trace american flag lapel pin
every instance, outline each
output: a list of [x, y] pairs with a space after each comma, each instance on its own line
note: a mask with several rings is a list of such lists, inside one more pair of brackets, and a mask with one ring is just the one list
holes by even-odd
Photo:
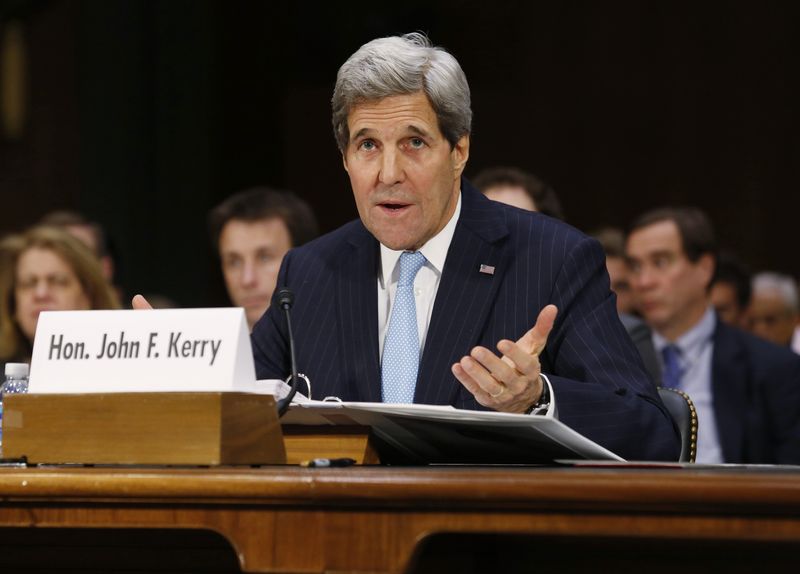
[[481, 264], [479, 268], [479, 272], [485, 274], [490, 275], [494, 275], [495, 271], [495, 267], [493, 266], [487, 265], [485, 264]]

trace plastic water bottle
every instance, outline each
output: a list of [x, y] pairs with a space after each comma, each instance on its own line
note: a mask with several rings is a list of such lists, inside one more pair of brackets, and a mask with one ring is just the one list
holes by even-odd
[[28, 387], [29, 365], [25, 363], [7, 363], [5, 367], [5, 379], [0, 389], [0, 457], [2, 454], [2, 439], [3, 397], [12, 394], [27, 393]]

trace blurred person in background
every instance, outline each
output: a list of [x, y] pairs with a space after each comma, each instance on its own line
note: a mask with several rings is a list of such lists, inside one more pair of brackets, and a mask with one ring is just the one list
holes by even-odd
[[721, 320], [732, 326], [739, 328], [747, 328], [747, 313], [751, 297], [751, 274], [744, 263], [733, 254], [729, 252], [721, 252], [718, 258], [715, 276], [712, 282], [710, 294], [711, 302]]
[[82, 214], [78, 212], [66, 210], [61, 210], [48, 213], [38, 223], [42, 225], [61, 228], [82, 241], [96, 256], [100, 262], [104, 277], [113, 284], [115, 269], [115, 263], [111, 253], [107, 236], [104, 229], [99, 223], [91, 221]]
[[616, 295], [617, 310], [621, 321], [638, 351], [641, 357], [648, 374], [656, 386], [661, 386], [661, 367], [653, 344], [651, 328], [637, 315], [635, 299], [630, 280], [630, 272], [625, 255], [625, 236], [623, 230], [613, 227], [604, 227], [591, 234], [602, 246], [606, 256], [606, 265], [612, 290]]
[[475, 187], [490, 199], [531, 211], [536, 211], [563, 221], [564, 215], [560, 202], [554, 190], [536, 176], [517, 168], [511, 167], [492, 167], [479, 172], [473, 179]]
[[631, 271], [631, 283], [643, 316], [653, 331], [653, 342], [661, 359], [663, 384], [690, 394], [696, 408], [699, 423], [696, 461], [700, 463], [800, 464], [800, 356], [731, 326], [718, 319], [710, 300], [710, 285], [714, 275], [717, 246], [712, 224], [701, 210], [691, 207], [666, 207], [647, 212], [634, 221], [627, 236], [626, 251]]
[[625, 241], [624, 232], [620, 229], [606, 226], [590, 234], [599, 241], [606, 255], [606, 265], [610, 280], [611, 288], [617, 296], [617, 309], [620, 315], [636, 315], [636, 308], [634, 294], [630, 285], [628, 264], [625, 258]]
[[800, 306], [798, 300], [798, 289], [797, 284], [793, 277], [775, 272], [762, 272], [755, 275], [752, 282], [752, 296], [748, 316], [749, 327], [752, 333], [776, 344], [787, 347], [791, 346], [800, 318]]
[[19, 234], [5, 237], [0, 243], [0, 362], [30, 362], [35, 333], [40, 311], [65, 310], [118, 309], [119, 303], [116, 294], [104, 275], [98, 260], [84, 243], [65, 231], [56, 227], [38, 226]]
[[228, 198], [212, 210], [209, 215], [209, 226], [212, 243], [219, 256], [227, 292], [232, 303], [244, 309], [250, 330], [268, 308], [274, 291], [281, 262], [290, 248], [304, 244], [318, 235], [317, 222], [309, 205], [291, 192], [274, 190], [266, 187], [257, 187], [239, 192]]

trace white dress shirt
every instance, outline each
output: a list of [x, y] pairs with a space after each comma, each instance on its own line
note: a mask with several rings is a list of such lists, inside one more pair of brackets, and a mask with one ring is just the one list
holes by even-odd
[[[681, 380], [680, 389], [689, 395], [696, 408], [698, 420], [697, 453], [695, 462], [713, 464], [724, 463], [713, 405], [712, 374], [713, 339], [717, 319], [713, 309], [709, 307], [699, 322], [691, 329], [676, 340], [673, 344], [679, 348], [681, 356], [679, 360], [683, 373]], [[664, 367], [662, 351], [670, 342], [654, 331], [653, 342]]]
[[[414, 280], [414, 289], [421, 358], [436, 296], [447, 255], [461, 211], [461, 194], [459, 194], [456, 208], [451, 218], [442, 230], [422, 246], [419, 250], [426, 259], [426, 263], [421, 267]], [[378, 321], [379, 351], [381, 360], [389, 321], [399, 278], [399, 259], [403, 251], [392, 250], [381, 243], [380, 247], [381, 263], [377, 282], [378, 296]], [[554, 390], [548, 378], [542, 373], [543, 384], [547, 384], [550, 394], [550, 408], [544, 413], [537, 413], [545, 416], [558, 418]]]
[[[422, 246], [419, 250], [427, 260], [421, 268], [414, 279], [414, 290], [420, 346], [420, 357], [424, 348], [427, 331], [447, 254], [453, 237], [461, 209], [461, 194], [459, 193], [456, 208], [451, 218], [442, 230]], [[377, 282], [378, 296], [378, 328], [380, 357], [382, 358], [384, 343], [399, 278], [399, 259], [403, 251], [392, 250], [382, 244], [380, 246], [381, 262], [380, 271]], [[383, 280], [388, 277], [388, 281]]]

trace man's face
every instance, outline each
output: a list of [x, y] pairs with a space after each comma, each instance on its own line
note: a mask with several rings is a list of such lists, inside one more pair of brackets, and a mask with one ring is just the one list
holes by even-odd
[[698, 322], [706, 309], [708, 300], [706, 290], [714, 269], [713, 257], [704, 254], [695, 262], [690, 262], [685, 253], [677, 225], [672, 221], [660, 221], [636, 230], [630, 234], [625, 246], [630, 268], [630, 280], [640, 311], [650, 326], [669, 340], [675, 340]]
[[250, 329], [268, 308], [275, 287], [282, 258], [291, 247], [290, 233], [282, 219], [276, 217], [256, 221], [232, 220], [225, 224], [219, 237], [219, 250], [224, 278], [229, 296], [234, 305], [244, 307]]
[[735, 287], [730, 283], [726, 281], [717, 281], [712, 285], [710, 294], [711, 302], [721, 320], [728, 324], [739, 328], [743, 327], [744, 311], [739, 304]]
[[751, 302], [748, 315], [750, 329], [755, 335], [783, 346], [790, 345], [798, 320], [798, 315], [789, 308], [778, 293], [766, 291], [762, 293], [754, 293]]
[[538, 211], [534, 201], [522, 186], [502, 185], [495, 185], [484, 190], [484, 194], [490, 199], [516, 207], [530, 211]]
[[606, 257], [606, 265], [610, 280], [611, 288], [617, 295], [617, 307], [618, 313], [632, 314], [635, 310], [635, 299], [630, 285], [629, 270], [626, 261], [621, 257]]
[[359, 215], [366, 228], [383, 244], [394, 250], [417, 250], [446, 225], [454, 212], [460, 190], [460, 177], [468, 158], [469, 138], [465, 135], [453, 149], [440, 131], [435, 113], [424, 94], [416, 93], [411, 95], [392, 96], [373, 102], [366, 102], [355, 106], [348, 116], [349, 142], [343, 156], [344, 165], [349, 175]]

